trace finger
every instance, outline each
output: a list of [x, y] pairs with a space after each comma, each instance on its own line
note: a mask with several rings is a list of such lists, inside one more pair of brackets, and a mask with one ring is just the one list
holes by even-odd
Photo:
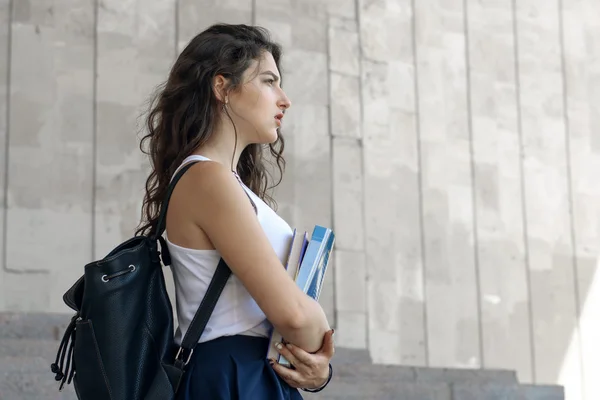
[[290, 350], [289, 346], [287, 346], [281, 343], [277, 343], [275, 346], [279, 353], [289, 361], [291, 365], [295, 367], [296, 368], [301, 367], [301, 363]]
[[334, 329], [331, 329], [331, 330], [325, 333], [324, 337], [323, 344], [319, 352], [320, 353], [326, 356], [330, 359], [332, 358], [335, 352], [333, 336], [334, 334]]
[[[280, 351], [288, 353], [295, 359], [300, 363], [310, 367], [314, 366], [315, 363], [314, 356], [305, 351], [299, 347], [289, 343], [284, 346], [284, 348]], [[284, 354], [284, 356], [289, 360], [288, 356]]]
[[297, 371], [281, 365], [276, 362], [271, 361], [271, 365], [275, 372], [291, 386], [297, 388], [302, 387], [302, 375]]

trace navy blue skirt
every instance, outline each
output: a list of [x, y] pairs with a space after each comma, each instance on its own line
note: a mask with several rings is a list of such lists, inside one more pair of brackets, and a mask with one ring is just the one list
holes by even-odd
[[291, 387], [276, 374], [266, 358], [268, 339], [264, 338], [240, 335], [217, 338], [211, 341], [197, 344], [178, 392], [177, 400], [301, 400], [302, 397], [297, 389]]

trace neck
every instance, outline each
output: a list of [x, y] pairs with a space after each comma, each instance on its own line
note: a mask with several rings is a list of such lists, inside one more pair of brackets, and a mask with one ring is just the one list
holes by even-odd
[[244, 136], [238, 129], [237, 136], [237, 146], [236, 143], [236, 136], [234, 128], [230, 121], [225, 123], [221, 123], [214, 132], [207, 143], [197, 149], [194, 153], [207, 157], [214, 161], [222, 164], [233, 171], [237, 171], [237, 167], [241, 153], [248, 144], [243, 141]]

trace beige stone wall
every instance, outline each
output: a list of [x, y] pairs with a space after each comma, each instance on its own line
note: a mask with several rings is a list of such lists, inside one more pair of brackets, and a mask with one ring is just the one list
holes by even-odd
[[177, 52], [199, 31], [214, 21], [254, 23], [267, 27], [286, 48], [283, 69], [285, 88], [294, 103], [286, 124], [287, 175], [276, 193], [280, 214], [296, 227], [306, 229], [317, 223], [333, 226], [338, 235], [335, 260], [321, 301], [335, 325], [338, 346], [369, 349], [376, 363], [517, 369], [521, 381], [565, 384], [569, 400], [600, 398], [600, 385], [594, 375], [600, 370], [600, 275], [597, 271], [600, 223], [600, 130], [600, 4], [595, 0], [484, 0], [231, 0], [227, 1], [189, 0], [0, 0], [0, 206], [0, 311], [68, 312], [61, 296], [91, 259], [98, 258], [131, 234], [138, 220], [146, 168], [137, 146], [144, 102], [155, 86], [163, 81]]

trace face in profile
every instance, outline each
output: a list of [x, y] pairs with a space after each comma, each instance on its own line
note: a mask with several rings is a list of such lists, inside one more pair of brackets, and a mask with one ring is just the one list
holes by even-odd
[[292, 104], [281, 87], [281, 80], [278, 68], [271, 53], [265, 52], [259, 60], [254, 60], [244, 74], [240, 88], [229, 95], [228, 110], [240, 136], [247, 144], [266, 144], [276, 142], [278, 135], [278, 131], [283, 122], [284, 110], [288, 109]]

